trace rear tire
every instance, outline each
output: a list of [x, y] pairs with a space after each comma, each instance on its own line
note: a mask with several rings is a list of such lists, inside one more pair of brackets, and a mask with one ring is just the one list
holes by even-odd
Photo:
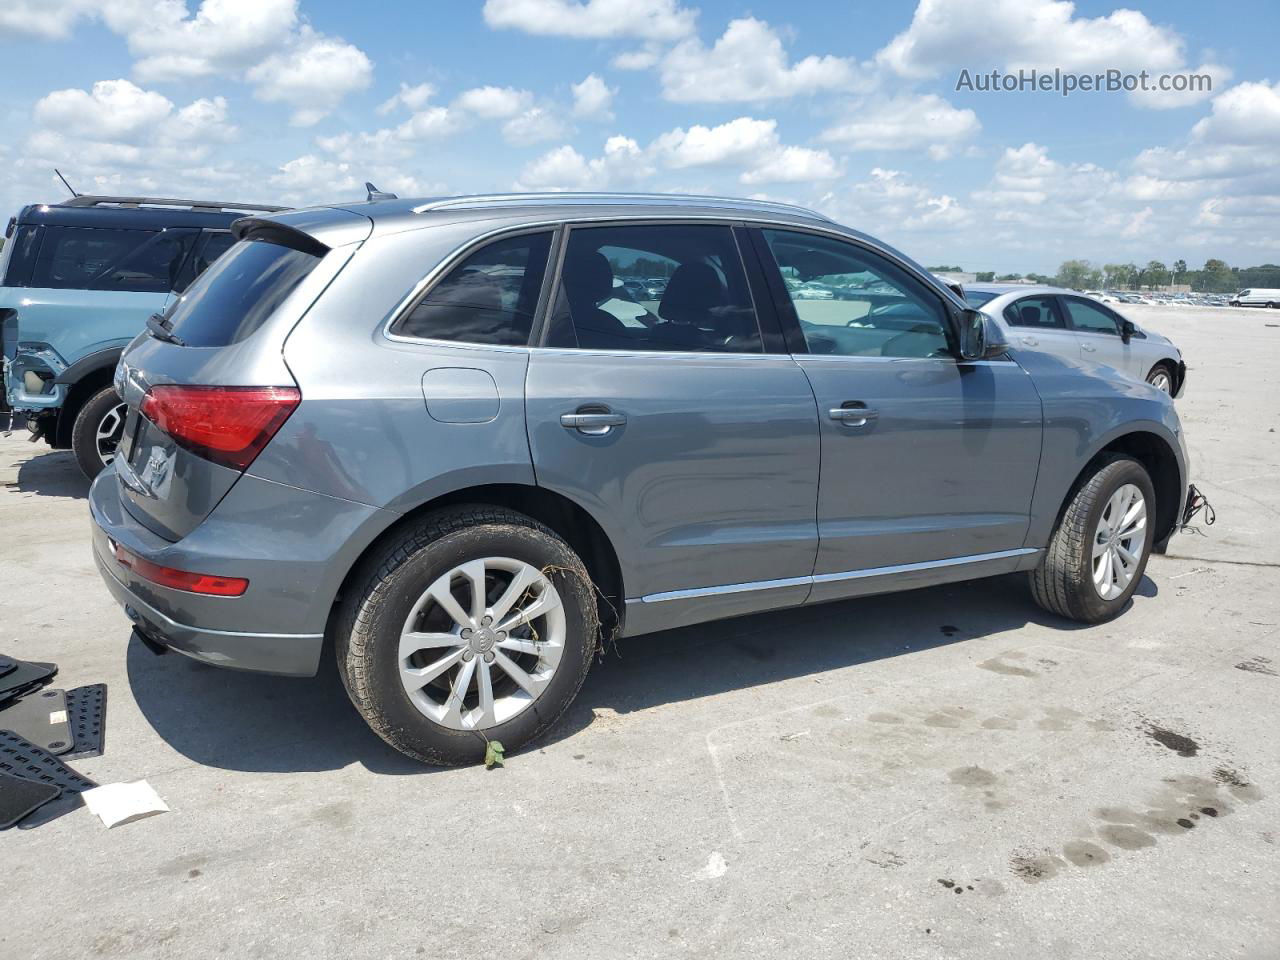
[[108, 385], [95, 392], [77, 413], [72, 430], [72, 449], [80, 468], [87, 478], [93, 480], [111, 461], [122, 437], [127, 407], [116, 392], [114, 386]]
[[[1087, 623], [1098, 623], [1112, 619], [1123, 611], [1143, 577], [1153, 542], [1156, 499], [1153, 484], [1144, 466], [1129, 456], [1118, 455], [1098, 463], [1092, 472], [1073, 490], [1039, 566], [1029, 574], [1033, 596], [1041, 607], [1060, 616]], [[1134, 536], [1125, 539], [1124, 516], [1113, 515], [1139, 511], [1138, 499], [1120, 503], [1129, 490], [1141, 498], [1141, 543]], [[1107, 557], [1098, 555], [1111, 553], [1112, 567], [1106, 567]], [[1107, 545], [1119, 545], [1118, 553], [1106, 549]], [[1128, 579], [1118, 584], [1116, 578], [1127, 573]], [[1126, 554], [1133, 559], [1131, 564], [1123, 558]], [[1121, 571], [1113, 577], [1111, 571]]]
[[[489, 740], [499, 740], [509, 753], [541, 735], [562, 715], [579, 691], [598, 643], [599, 629], [592, 582], [583, 562], [556, 533], [525, 515], [497, 507], [476, 505], [448, 508], [417, 521], [381, 548], [362, 568], [336, 623], [335, 647], [339, 669], [350, 698], [372, 729], [395, 749], [426, 764], [457, 765], [480, 762]], [[505, 608], [506, 594], [518, 576], [529, 583]], [[477, 601], [471, 585], [483, 582], [482, 599]], [[486, 621], [481, 611], [496, 614]]]

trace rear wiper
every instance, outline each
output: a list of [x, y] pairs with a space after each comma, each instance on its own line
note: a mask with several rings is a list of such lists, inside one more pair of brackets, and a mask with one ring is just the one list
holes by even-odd
[[180, 346], [186, 346], [186, 342], [174, 334], [165, 326], [163, 316], [154, 312], [147, 320], [146, 327], [154, 338]]

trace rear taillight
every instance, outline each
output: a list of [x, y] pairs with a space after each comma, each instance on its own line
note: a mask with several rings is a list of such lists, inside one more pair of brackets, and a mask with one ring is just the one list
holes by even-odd
[[189, 572], [160, 565], [140, 557], [117, 544], [113, 544], [114, 557], [121, 565], [131, 570], [141, 578], [164, 587], [205, 595], [227, 597], [238, 597], [244, 594], [249, 584], [247, 579]]
[[295, 387], [258, 387], [159, 385], [151, 388], [141, 401], [140, 412], [184, 448], [213, 462], [242, 471], [254, 460], [299, 404], [301, 392]]

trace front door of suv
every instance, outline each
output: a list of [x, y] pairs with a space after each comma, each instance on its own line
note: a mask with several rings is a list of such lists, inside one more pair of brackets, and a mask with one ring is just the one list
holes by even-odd
[[[1041, 445], [1041, 408], [1038, 394], [1025, 372], [1009, 358], [961, 364], [949, 346], [949, 316], [941, 295], [901, 265], [860, 244], [816, 233], [762, 228], [753, 235], [772, 272], [771, 280], [781, 319], [817, 399], [821, 439], [821, 481], [818, 504], [819, 546], [812, 600], [817, 601], [951, 578], [1012, 569], [1022, 558]], [[814, 298], [814, 289], [831, 291], [831, 298]]]
[[[757, 313], [733, 228], [724, 224], [620, 224], [570, 227], [554, 300], [540, 347], [532, 350], [526, 385], [527, 422], [537, 482], [584, 505], [602, 525], [618, 551], [627, 597], [627, 629], [630, 634], [805, 601], [817, 546], [814, 506], [817, 498], [819, 445], [814, 398], [803, 372], [785, 352], [770, 310]], [[638, 300], [630, 278], [648, 284]]]
[[1121, 335], [1122, 317], [1098, 303], [1083, 297], [1062, 295], [1059, 299], [1077, 339], [1081, 355], [1084, 360], [1103, 364], [1141, 378], [1145, 378], [1146, 370], [1139, 369], [1140, 365], [1136, 362], [1131, 344], [1124, 341]]

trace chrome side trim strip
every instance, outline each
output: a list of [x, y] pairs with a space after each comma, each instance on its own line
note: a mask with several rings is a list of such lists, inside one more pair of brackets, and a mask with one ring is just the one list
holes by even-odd
[[[638, 602], [653, 603], [780, 588], [860, 579], [986, 562], [1041, 553], [1039, 548], [1019, 548], [1009, 550], [937, 560], [887, 566], [809, 576], [732, 584], [710, 587], [679, 590], [645, 595]], [[627, 604], [638, 601], [627, 599]]]

